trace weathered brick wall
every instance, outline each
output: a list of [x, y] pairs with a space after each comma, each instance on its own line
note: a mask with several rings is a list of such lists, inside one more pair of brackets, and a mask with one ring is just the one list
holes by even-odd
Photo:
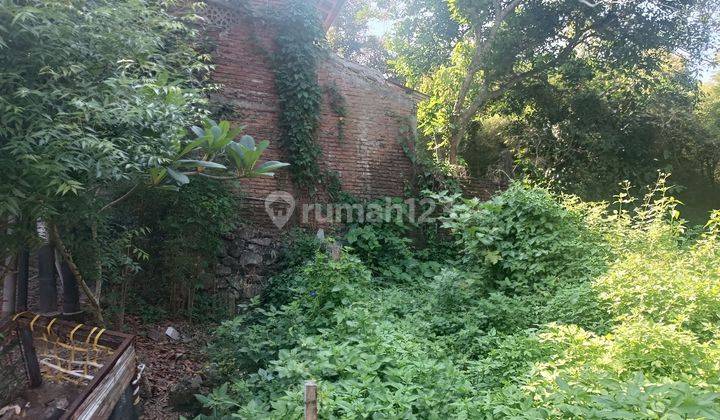
[[[338, 172], [344, 191], [363, 199], [403, 196], [406, 184], [412, 179], [413, 168], [399, 141], [415, 134], [416, 105], [421, 99], [417, 93], [387, 81], [377, 72], [330, 55], [319, 64], [318, 81], [323, 90], [331, 85], [340, 92], [345, 100], [344, 138], [341, 142], [338, 133], [338, 117], [331, 107], [329, 94], [324, 94], [317, 140], [323, 151], [320, 167]], [[280, 110], [271, 60], [274, 36], [273, 29], [260, 23], [253, 27], [241, 13], [231, 7], [211, 3], [205, 13], [209, 21], [208, 29], [216, 41], [214, 80], [224, 86], [214, 99], [228, 109], [236, 125], [245, 125], [245, 132], [259, 140], [270, 140], [270, 146], [265, 155], [265, 159], [289, 161], [280, 143], [281, 132], [278, 127]], [[278, 232], [265, 211], [264, 200], [269, 193], [280, 190], [290, 192], [297, 201], [293, 219], [284, 228], [300, 224], [302, 204], [326, 200], [321, 196], [312, 198], [301, 196], [294, 187], [287, 170], [281, 170], [272, 178], [242, 180], [242, 188], [247, 206], [242, 213], [247, 225], [225, 237], [225, 245], [221, 251], [212, 288], [226, 294], [231, 308], [240, 300], [254, 296], [265, 287], [267, 278], [277, 256]], [[487, 198], [487, 191], [497, 186], [467, 180], [463, 185], [470, 195]], [[281, 7], [284, 0], [249, 0], [256, 7]]]
[[[338, 117], [329, 104], [329, 95], [325, 92], [320, 116], [322, 120], [316, 137], [323, 152], [320, 166], [338, 172], [344, 190], [360, 198], [369, 199], [387, 196], [402, 196], [407, 181], [411, 178], [412, 166], [398, 141], [402, 136], [415, 129], [415, 113], [418, 94], [385, 80], [379, 72], [354, 64], [331, 54], [319, 63], [318, 81], [322, 89], [333, 84], [346, 100], [346, 112], [343, 142], [338, 137]], [[259, 140], [270, 140], [270, 146], [264, 158], [285, 161], [289, 160], [280, 143], [279, 106], [270, 56], [274, 48], [272, 28], [260, 25], [254, 27], [242, 23], [242, 16], [228, 8], [211, 4], [206, 13], [217, 26], [213, 33], [217, 43], [214, 79], [224, 87], [215, 99], [232, 110], [234, 123], [245, 126], [244, 132]], [[278, 190], [288, 191], [299, 200], [298, 207], [303, 203], [320, 198], [298, 197], [287, 170], [280, 170], [275, 178], [250, 179], [242, 182], [242, 189], [251, 207], [245, 216], [258, 223], [270, 223], [265, 213], [263, 200], [270, 192]], [[261, 0], [262, 6], [266, 6], [268, 1]]]

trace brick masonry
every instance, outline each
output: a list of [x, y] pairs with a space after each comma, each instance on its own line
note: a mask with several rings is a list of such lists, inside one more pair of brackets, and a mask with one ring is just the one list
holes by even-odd
[[[338, 117], [332, 109], [329, 95], [324, 93], [317, 140], [323, 151], [320, 167], [338, 172], [344, 191], [363, 199], [403, 196], [406, 187], [413, 177], [413, 167], [400, 144], [400, 140], [415, 135], [417, 103], [423, 99], [420, 94], [388, 81], [377, 71], [352, 63], [329, 53], [319, 64], [318, 81], [321, 88], [334, 86], [345, 98], [347, 115], [344, 119], [344, 140], [340, 141], [338, 134]], [[280, 144], [281, 133], [278, 127], [280, 111], [271, 60], [274, 36], [273, 29], [260, 22], [250, 25], [238, 9], [211, 0], [204, 12], [208, 22], [208, 31], [216, 42], [214, 80], [223, 86], [213, 99], [229, 110], [234, 125], [244, 125], [244, 132], [259, 140], [269, 140], [271, 145], [263, 158], [288, 162], [288, 157]], [[294, 218], [283, 229], [300, 224], [301, 205], [325, 199], [321, 196], [311, 198], [302, 195], [295, 189], [287, 170], [280, 170], [275, 177], [242, 180], [241, 187], [246, 207], [242, 211], [245, 225], [225, 238], [225, 245], [219, 256], [214, 283], [207, 286], [227, 294], [230, 309], [239, 301], [256, 295], [263, 289], [281, 243], [280, 230], [273, 225], [265, 210], [265, 197], [273, 191], [285, 191], [293, 195], [296, 200]], [[488, 198], [488, 191], [497, 189], [496, 185], [482, 181], [467, 180], [462, 184], [471, 195]], [[252, 7], [282, 7], [283, 0], [248, 0]], [[309, 227], [319, 227], [311, 222]]]
[[[318, 81], [321, 88], [335, 86], [345, 99], [347, 115], [344, 119], [344, 138], [341, 142], [338, 136], [338, 117], [329, 104], [329, 95], [325, 92], [322, 106], [317, 140], [323, 151], [320, 167], [338, 172], [344, 191], [363, 199], [370, 199], [388, 196], [401, 196], [412, 175], [412, 165], [398, 140], [415, 130], [416, 104], [423, 98], [417, 93], [388, 81], [379, 72], [347, 61], [333, 54], [329, 54], [319, 62]], [[266, 159], [287, 161], [288, 157], [280, 144], [281, 133], [278, 127], [279, 107], [270, 55], [273, 50], [273, 29], [267, 26], [242, 24], [244, 19], [237, 12], [224, 6], [211, 4], [205, 12], [215, 29], [211, 32], [216, 41], [214, 80], [223, 86], [214, 99], [232, 110], [234, 123], [245, 126], [244, 132], [259, 140], [270, 140], [270, 146], [265, 155]], [[261, 225], [272, 226], [265, 212], [263, 199], [271, 192], [278, 190], [287, 191], [296, 197], [298, 209], [304, 203], [316, 200], [324, 201], [322, 197], [302, 197], [294, 187], [287, 170], [279, 170], [275, 178], [250, 179], [242, 181], [242, 189], [249, 207], [244, 213], [245, 217]], [[300, 220], [295, 210], [295, 224]], [[259, 1], [264, 7], [267, 1]]]

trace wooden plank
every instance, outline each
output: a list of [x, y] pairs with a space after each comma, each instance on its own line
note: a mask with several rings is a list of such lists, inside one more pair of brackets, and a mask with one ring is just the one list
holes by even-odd
[[30, 388], [36, 388], [42, 385], [42, 376], [38, 360], [33, 341], [33, 337], [30, 329], [26, 326], [18, 326], [17, 333], [20, 340], [21, 349]]
[[102, 379], [87, 397], [85, 397], [79, 407], [68, 417], [74, 420], [108, 419], [116, 404], [120, 399], [133, 378], [135, 371], [136, 360], [135, 349], [131, 346], [125, 350], [120, 358], [112, 369]]
[[[113, 348], [114, 352], [113, 356], [95, 376], [93, 380], [71, 404], [61, 419], [65, 420], [76, 419], [91, 420], [100, 419], [108, 419], [114, 407], [132, 381], [136, 367], [136, 353], [133, 345], [134, 336], [113, 331], [105, 331], [98, 341], [99, 344]], [[18, 314], [16, 321], [11, 318], [0, 318], [0, 332], [10, 331], [15, 327], [19, 336], [23, 330], [32, 343], [32, 332], [29, 325], [34, 319], [33, 328], [35, 332], [46, 331], [48, 325], [52, 321], [51, 331], [59, 336], [67, 336], [78, 325], [63, 320], [37, 316], [31, 313]], [[93, 331], [93, 326], [83, 326], [75, 330], [74, 339], [83, 342]]]
[[[113, 373], [120, 373], [123, 375], [116, 379], [109, 379], [111, 385], [117, 380], [124, 380], [130, 381], [135, 371], [135, 351], [132, 345], [134, 338], [130, 336], [120, 345], [111, 361], [107, 362], [94, 379], [72, 403], [62, 418], [64, 420], [75, 419], [75, 413], [82, 414], [83, 412], [79, 410], [81, 406], [85, 406], [85, 402], [94, 394], [95, 391], [102, 383], [105, 390], [108, 383], [105, 379], [112, 374], [113, 378], [115, 377]], [[126, 364], [124, 368], [115, 369], [121, 360]], [[107, 413], [108, 417], [113, 407], [109, 405]], [[107, 417], [86, 417], [94, 419], [101, 419]], [[120, 394], [124, 388], [119, 384]]]
[[[122, 344], [127, 338], [133, 338], [133, 336], [119, 332], [105, 330], [98, 341], [98, 344], [112, 348], [116, 348]], [[68, 337], [70, 333], [78, 324], [59, 319], [56, 319], [51, 326], [51, 331], [61, 337]], [[98, 331], [97, 328], [93, 334], [94, 327], [90, 325], [84, 325], [76, 331], [73, 338], [78, 341], [83, 341], [87, 338], [89, 334], [93, 333], [92, 341]], [[34, 332], [46, 331], [47, 327], [53, 318], [41, 316], [37, 319], [33, 325]], [[16, 323], [29, 326], [35, 316], [33, 313], [26, 313], [18, 316]]]
[[131, 385], [126, 388], [120, 399], [116, 404], [108, 420], [135, 420], [139, 419], [138, 411], [134, 403], [135, 398], [134, 393], [134, 387], [131, 381]]
[[[69, 419], [81, 418], [86, 419], [104, 419], [108, 418], [115, 404], [120, 397], [124, 389], [130, 382], [135, 371], [135, 351], [133, 346], [134, 336], [113, 331], [104, 331], [98, 340], [98, 344], [112, 348], [114, 352], [111, 360], [105, 361], [103, 366], [91, 382], [71, 404], [62, 419]], [[31, 324], [36, 334], [46, 331], [49, 324], [53, 333], [65, 338], [74, 330], [73, 339], [79, 341], [84, 341], [89, 337], [94, 341], [99, 329], [89, 326], [83, 326], [76, 328], [78, 324], [28, 313], [17, 316], [16, 324], [30, 329]]]
[[305, 420], [317, 420], [318, 418], [317, 384], [313, 381], [305, 381], [305, 414], [304, 416]]

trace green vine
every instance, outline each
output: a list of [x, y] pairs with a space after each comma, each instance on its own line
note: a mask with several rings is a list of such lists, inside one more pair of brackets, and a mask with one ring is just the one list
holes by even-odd
[[329, 104], [332, 110], [338, 118], [337, 126], [338, 140], [343, 145], [345, 138], [345, 119], [347, 115], [346, 100], [344, 96], [334, 82], [325, 86], [325, 91], [329, 98]]
[[[251, 37], [258, 53], [267, 55], [273, 63], [276, 88], [281, 108], [279, 127], [282, 133], [281, 142], [288, 154], [289, 169], [295, 185], [313, 194], [317, 193], [317, 186], [321, 186], [332, 200], [346, 199], [347, 194], [343, 192], [339, 177], [336, 172], [322, 169], [319, 164], [323, 151], [315, 139], [319, 126], [323, 91], [318, 83], [317, 68], [319, 59], [327, 52], [324, 48], [325, 34], [314, 3], [301, 0], [290, 0], [287, 5], [280, 10], [273, 8], [262, 10], [254, 10], [246, 0], [231, 0], [232, 4], [239, 9], [242, 15], [247, 17], [245, 24], [251, 28]], [[276, 49], [272, 55], [268, 54], [257, 36], [258, 22], [272, 22], [278, 31], [275, 38]], [[330, 105], [339, 118], [338, 128], [340, 140], [344, 139], [344, 119], [346, 112], [344, 99], [336, 86], [330, 96]]]
[[322, 151], [315, 138], [319, 124], [322, 93], [317, 80], [317, 63], [321, 53], [324, 36], [316, 10], [309, 2], [294, 0], [285, 9], [285, 16], [278, 28], [276, 40], [277, 48], [274, 61], [276, 85], [280, 101], [281, 112], [279, 125], [282, 132], [282, 142], [289, 154], [290, 170], [297, 185], [314, 192], [316, 186], [322, 179], [323, 172], [318, 163]]
[[461, 188], [458, 180], [447, 167], [439, 163], [430, 156], [428, 151], [422, 143], [418, 139], [413, 129], [413, 123], [408, 119], [395, 116], [400, 126], [400, 131], [397, 139], [407, 158], [412, 162], [413, 174], [411, 183], [405, 186], [405, 194], [410, 197], [416, 197], [425, 190], [434, 191], [439, 191], [446, 190], [452, 192], [460, 192]]

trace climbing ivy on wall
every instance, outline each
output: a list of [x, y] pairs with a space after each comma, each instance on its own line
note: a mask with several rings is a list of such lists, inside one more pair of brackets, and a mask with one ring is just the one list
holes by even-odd
[[319, 124], [322, 92], [317, 79], [317, 63], [321, 53], [324, 36], [316, 10], [311, 3], [298, 0], [293, 0], [286, 8], [276, 39], [277, 48], [274, 61], [275, 79], [281, 107], [280, 126], [282, 133], [282, 142], [288, 153], [288, 159], [291, 164], [290, 170], [297, 185], [314, 192], [315, 187], [321, 180], [322, 172], [317, 161], [323, 153], [315, 138]]
[[[347, 201], [349, 195], [343, 192], [339, 177], [336, 172], [322, 169], [319, 164], [319, 160], [322, 156], [322, 149], [316, 141], [316, 137], [320, 122], [320, 114], [323, 91], [318, 82], [317, 69], [319, 60], [326, 51], [324, 47], [325, 35], [319, 16], [313, 3], [301, 0], [290, 0], [283, 9], [271, 8], [256, 10], [245, 0], [231, 0], [232, 4], [239, 9], [242, 16], [246, 17], [246, 24], [252, 29], [251, 34], [259, 54], [266, 54], [273, 64], [276, 88], [280, 103], [279, 127], [282, 131], [281, 142], [288, 154], [287, 161], [292, 165], [288, 168], [296, 185], [314, 195], [320, 185], [331, 199]], [[275, 38], [276, 50], [271, 55], [264, 48], [255, 33], [259, 22], [270, 22], [278, 30]], [[331, 106], [338, 117], [344, 118], [344, 102], [339, 102], [343, 99], [339, 92], [331, 93]], [[344, 137], [343, 131], [338, 137]]]

